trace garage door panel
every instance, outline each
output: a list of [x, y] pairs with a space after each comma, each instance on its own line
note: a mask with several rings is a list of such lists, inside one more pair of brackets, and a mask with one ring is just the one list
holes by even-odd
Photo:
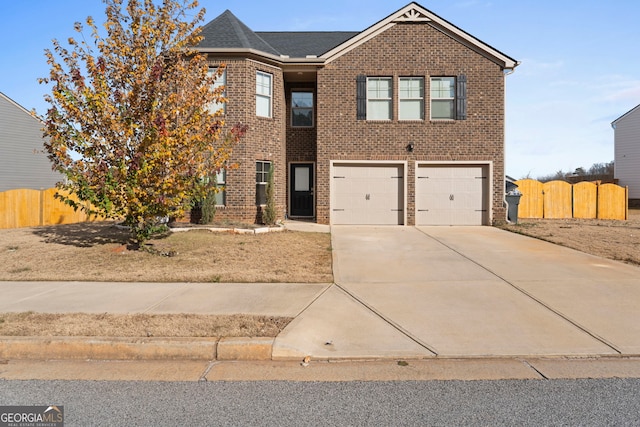
[[486, 166], [476, 165], [422, 165], [417, 168], [416, 201], [416, 225], [481, 225], [485, 224], [487, 185]]
[[332, 224], [394, 225], [403, 224], [404, 218], [404, 188], [403, 165], [397, 165], [341, 164], [334, 165], [332, 197]]

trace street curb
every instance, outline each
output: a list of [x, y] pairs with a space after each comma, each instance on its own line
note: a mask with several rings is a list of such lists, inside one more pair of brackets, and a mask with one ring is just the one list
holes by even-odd
[[108, 360], [271, 360], [272, 349], [274, 338], [251, 338], [247, 337], [231, 338], [161, 338], [157, 337], [141, 338], [107, 337], [26, 337], [4, 336], [0, 338], [0, 359], [81, 359]]

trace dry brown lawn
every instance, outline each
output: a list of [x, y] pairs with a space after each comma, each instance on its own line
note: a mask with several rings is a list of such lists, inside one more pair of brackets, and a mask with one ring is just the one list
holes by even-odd
[[332, 281], [330, 234], [326, 233], [307, 233], [284, 231], [259, 234], [235, 234], [231, 232], [214, 232], [199, 230], [169, 234], [149, 241], [146, 250], [127, 250], [128, 233], [111, 222], [98, 222], [30, 228], [0, 230], [0, 280], [39, 281], [97, 281], [190, 282], [253, 282], [324, 283]]
[[[239, 234], [198, 230], [168, 234], [149, 241], [144, 250], [127, 250], [128, 233], [111, 222], [98, 222], [30, 228], [0, 230], [0, 281], [103, 281], [188, 282], [252, 282], [324, 283], [333, 282], [330, 234], [326, 233], [307, 233], [284, 231], [259, 234]], [[274, 337], [290, 322], [291, 318], [241, 315], [224, 316], [210, 315], [167, 315], [135, 314], [127, 315], [75, 313], [57, 314], [28, 312], [24, 313], [0, 313], [0, 335], [29, 336], [212, 337], [232, 337], [237, 336]]]
[[503, 229], [530, 236], [595, 255], [632, 264], [640, 265], [640, 209], [629, 209], [629, 219], [625, 221], [615, 220], [580, 219], [520, 219], [518, 223], [502, 226]]
[[124, 314], [102, 314], [68, 313], [62, 314], [25, 312], [27, 313], [0, 313], [0, 336], [91, 336], [114, 337], [254, 337], [274, 337], [293, 319], [285, 317], [273, 317], [242, 315], [221, 316], [186, 314], [174, 315]]

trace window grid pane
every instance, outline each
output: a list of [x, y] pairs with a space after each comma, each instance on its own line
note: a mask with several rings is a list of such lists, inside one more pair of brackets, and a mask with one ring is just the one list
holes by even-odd
[[[226, 98], [226, 68], [219, 77], [216, 78], [211, 88], [213, 91], [221, 87], [225, 87], [224, 88], [221, 95]], [[216, 113], [219, 109], [224, 115], [226, 112], [226, 102], [212, 102], [208, 107], [210, 113]], [[218, 67], [210, 67], [208, 71], [208, 76], [210, 77], [214, 75], [218, 72]]]
[[294, 127], [313, 127], [313, 92], [292, 92], [292, 96], [291, 125]]
[[256, 161], [256, 205], [266, 205], [266, 186], [271, 165], [271, 162], [267, 161]]
[[432, 100], [432, 108], [431, 117], [434, 119], [453, 119], [453, 107], [454, 103], [453, 100]]
[[399, 78], [399, 120], [424, 120], [424, 79], [420, 77]]
[[256, 115], [263, 117], [271, 117], [271, 105], [272, 83], [272, 76], [269, 74], [261, 72], [257, 72], [256, 77]]
[[257, 161], [256, 164], [256, 183], [262, 184], [267, 182], [270, 168], [271, 162], [265, 161]]
[[454, 119], [455, 77], [438, 77], [436, 78], [431, 78], [430, 95], [431, 93], [431, 119]]
[[216, 191], [214, 196], [215, 198], [215, 204], [223, 207], [226, 203], [226, 169], [221, 169], [216, 173], [215, 177], [215, 181]]
[[388, 77], [382, 77], [378, 78], [367, 78], [367, 120], [391, 120], [392, 116], [392, 79]]

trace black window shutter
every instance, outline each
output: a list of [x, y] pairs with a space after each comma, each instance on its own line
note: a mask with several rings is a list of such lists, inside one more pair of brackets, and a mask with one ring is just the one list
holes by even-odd
[[366, 112], [367, 102], [366, 95], [367, 87], [366, 89], [367, 80], [365, 75], [358, 75], [356, 80], [357, 86], [357, 92], [356, 96], [357, 104], [357, 120], [366, 120]]
[[456, 83], [456, 120], [467, 120], [467, 80], [466, 75], [458, 75]]

